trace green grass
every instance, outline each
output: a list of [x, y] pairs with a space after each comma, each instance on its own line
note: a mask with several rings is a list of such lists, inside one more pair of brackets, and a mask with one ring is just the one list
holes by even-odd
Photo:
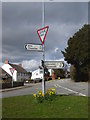
[[43, 103], [37, 103], [33, 97], [32, 95], [28, 95], [24, 96], [12, 97], [7, 98], [3, 98], [2, 101], [2, 117], [5, 118], [88, 118], [88, 97], [72, 96], [56, 96], [56, 97], [53, 101], [49, 102], [51, 101], [46, 101]]

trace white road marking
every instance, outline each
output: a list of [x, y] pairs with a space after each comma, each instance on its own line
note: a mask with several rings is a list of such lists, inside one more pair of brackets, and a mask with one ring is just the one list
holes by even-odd
[[71, 92], [75, 92], [74, 93], [79, 95], [82, 96], [86, 96], [86, 95], [79, 92], [73, 90], [59, 85], [60, 84], [56, 84], [53, 86], [62, 88]]

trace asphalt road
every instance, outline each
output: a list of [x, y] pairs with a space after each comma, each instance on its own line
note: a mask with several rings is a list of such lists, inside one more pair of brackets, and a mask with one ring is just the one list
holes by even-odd
[[[79, 96], [77, 95], [84, 96], [90, 96], [90, 94], [88, 94], [88, 91], [90, 87], [90, 83], [86, 82], [78, 82], [76, 83], [69, 79], [62, 79], [60, 80], [52, 80], [45, 83], [46, 87], [46, 91], [48, 88], [55, 88], [56, 93], [61, 95], [65, 94], [66, 95], [75, 95]], [[42, 89], [42, 83], [31, 84], [32, 83], [24, 85], [28, 87], [26, 87], [21, 89], [12, 90], [10, 91], [2, 92], [0, 95], [0, 99], [1, 97], [4, 98], [13, 96], [17, 96], [24, 95], [32, 94], [36, 93]]]

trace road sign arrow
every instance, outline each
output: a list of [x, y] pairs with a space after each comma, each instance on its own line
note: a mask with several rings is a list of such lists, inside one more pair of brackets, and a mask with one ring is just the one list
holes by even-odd
[[43, 50], [43, 48], [41, 44], [25, 44], [25, 46], [23, 46], [27, 49], [26, 50], [34, 51], [38, 51], [42, 52]]

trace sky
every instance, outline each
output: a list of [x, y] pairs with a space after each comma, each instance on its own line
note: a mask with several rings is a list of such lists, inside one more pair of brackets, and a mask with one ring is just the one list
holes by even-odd
[[[3, 64], [6, 58], [10, 61], [9, 62], [18, 64], [21, 63], [24, 68], [29, 71], [32, 71], [37, 68], [42, 58], [42, 52], [37, 52], [27, 51], [24, 47], [24, 45], [28, 43], [32, 43], [41, 44], [40, 40], [37, 34], [37, 30], [41, 28], [42, 28], [42, 3], [40, 2], [3, 2], [2, 5], [2, 60]], [[74, 33], [78, 31], [83, 25], [88, 23], [88, 3], [86, 2], [45, 2], [45, 17], [44, 15], [45, 21], [44, 20], [45, 26], [49, 26], [48, 32], [45, 39], [45, 60], [58, 60], [63, 59], [63, 54], [62, 56], [61, 50], [63, 50], [67, 47], [67, 43], [68, 39], [74, 35]]]

